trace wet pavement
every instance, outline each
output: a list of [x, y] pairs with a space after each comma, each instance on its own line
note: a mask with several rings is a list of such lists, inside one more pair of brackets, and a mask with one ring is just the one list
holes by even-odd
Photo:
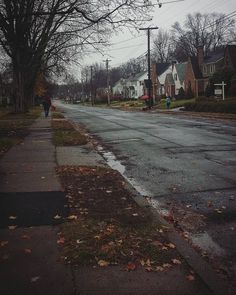
[[139, 191], [151, 198], [155, 204], [158, 211], [167, 215], [173, 215], [177, 224], [186, 234], [192, 243], [208, 258], [216, 261], [214, 267], [224, 273], [232, 281], [235, 277], [235, 248], [231, 245], [235, 245], [236, 215], [236, 121], [231, 121], [191, 117], [183, 114], [176, 116], [170, 114], [131, 112], [117, 110], [65, 105], [61, 105], [65, 112], [65, 116], [74, 121], [83, 124], [88, 130], [100, 143], [99, 151], [110, 164], [122, 173], [131, 184], [136, 185]]

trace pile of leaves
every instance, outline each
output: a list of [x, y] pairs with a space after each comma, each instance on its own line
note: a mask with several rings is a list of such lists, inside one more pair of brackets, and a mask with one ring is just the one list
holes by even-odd
[[83, 145], [87, 144], [87, 140], [86, 136], [77, 130], [75, 130], [74, 126], [68, 121], [64, 119], [56, 119], [52, 120], [52, 127], [54, 131], [53, 134], [53, 141], [54, 145], [59, 146], [68, 146]]
[[138, 267], [143, 267], [148, 271], [163, 271], [181, 263], [174, 245], [167, 240], [165, 234], [166, 228], [161, 225], [154, 222], [148, 212], [136, 204], [121, 175], [117, 172], [108, 168], [76, 166], [61, 166], [57, 170], [66, 193], [70, 214], [63, 226], [58, 238], [58, 244], [62, 245], [64, 258], [67, 263], [79, 265], [97, 265], [101, 266], [116, 265], [120, 265], [129, 271], [134, 270]]

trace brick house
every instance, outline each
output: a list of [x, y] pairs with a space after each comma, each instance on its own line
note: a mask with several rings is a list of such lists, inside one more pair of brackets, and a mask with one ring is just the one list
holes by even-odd
[[225, 68], [229, 68], [235, 71], [236, 73], [236, 45], [229, 45], [227, 46], [226, 47], [224, 53], [224, 66]]
[[202, 94], [204, 93], [204, 87], [205, 83], [207, 83], [203, 77], [202, 72], [201, 72], [199, 67], [198, 60], [196, 57], [189, 57], [188, 59], [185, 76], [185, 78], [184, 89], [187, 94], [193, 93], [192, 94], [197, 97]]
[[152, 90], [153, 97], [154, 101], [158, 98], [165, 94], [165, 83], [166, 75], [172, 71], [172, 65], [169, 63], [153, 63], [152, 65], [151, 72]]
[[224, 63], [224, 52], [222, 49], [212, 53], [208, 56], [204, 57], [203, 47], [198, 47], [197, 57], [189, 57], [187, 64], [187, 67], [185, 77], [185, 92], [188, 93], [192, 92], [194, 96], [198, 97], [200, 95], [204, 95], [207, 86], [209, 82], [209, 78], [217, 71], [223, 67]]
[[173, 97], [175, 96], [175, 83], [173, 78], [173, 74], [171, 73], [167, 73], [169, 74], [166, 74], [165, 82], [164, 86], [165, 84], [164, 88], [165, 86], [165, 92], [168, 96]]

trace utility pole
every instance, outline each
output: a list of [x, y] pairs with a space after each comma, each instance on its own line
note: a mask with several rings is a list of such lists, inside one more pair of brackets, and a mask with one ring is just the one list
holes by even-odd
[[153, 30], [158, 29], [158, 27], [150, 27], [146, 28], [141, 28], [138, 30], [145, 30], [147, 31], [148, 41], [148, 51], [147, 55], [148, 59], [148, 89], [149, 105], [149, 110], [152, 107], [153, 103], [153, 99], [151, 93], [151, 73], [150, 56], [150, 31]]
[[112, 60], [107, 59], [106, 60], [102, 60], [104, 61], [106, 65], [107, 77], [107, 104], [110, 105], [110, 92], [109, 77], [109, 62]]
[[93, 97], [93, 90], [92, 92], [93, 86], [93, 79], [92, 81], [93, 73], [93, 66], [90, 66], [90, 92], [91, 104], [93, 105], [94, 104]]

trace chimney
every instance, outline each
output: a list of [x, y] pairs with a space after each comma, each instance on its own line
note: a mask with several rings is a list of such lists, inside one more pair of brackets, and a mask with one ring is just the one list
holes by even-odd
[[172, 63], [172, 72], [173, 70], [173, 69], [177, 62], [173, 60]]
[[201, 66], [203, 64], [204, 58], [203, 46], [199, 46], [197, 49], [197, 53], [198, 65]]

